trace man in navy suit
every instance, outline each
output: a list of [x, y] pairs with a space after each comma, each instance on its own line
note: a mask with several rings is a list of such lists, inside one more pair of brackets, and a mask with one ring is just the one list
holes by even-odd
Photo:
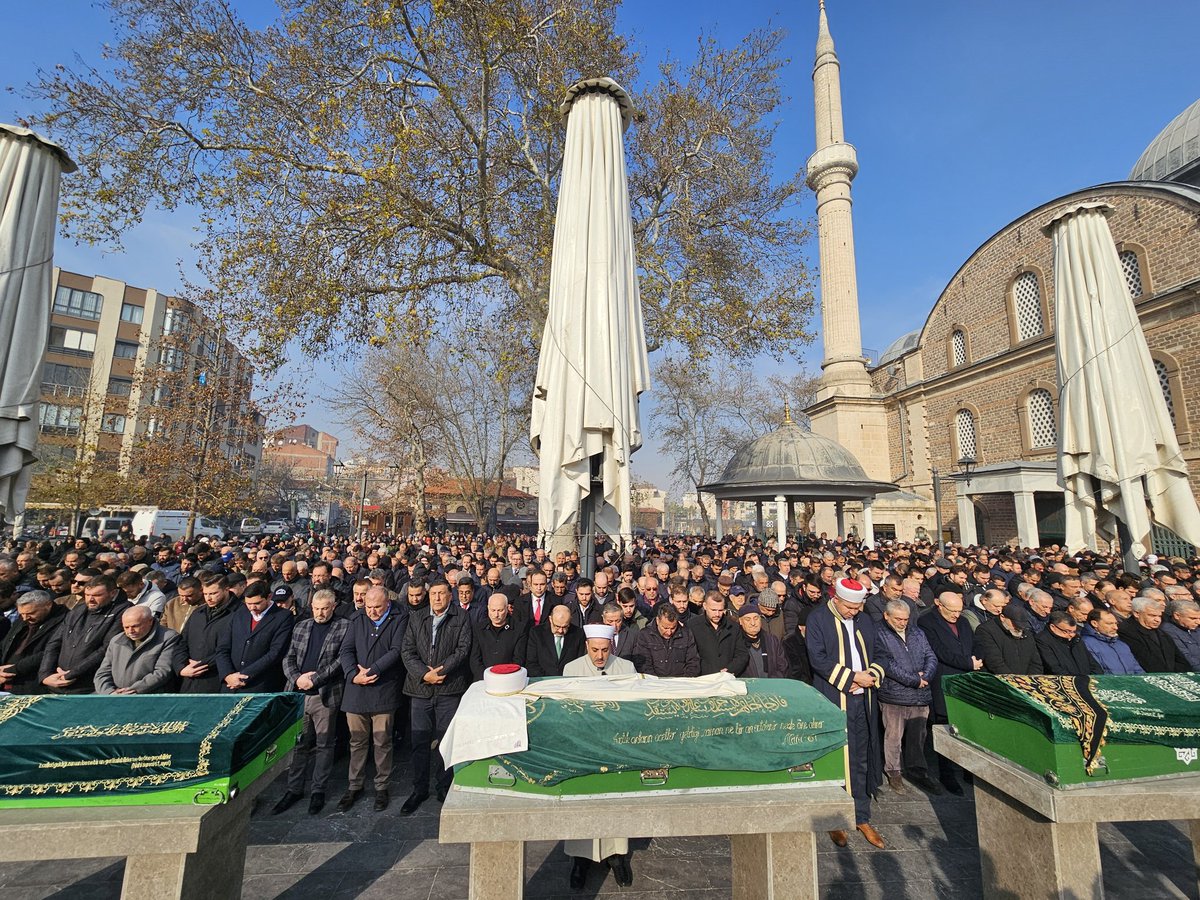
[[279, 692], [284, 690], [286, 683], [282, 663], [289, 647], [295, 619], [292, 613], [273, 603], [266, 583], [256, 582], [247, 587], [242, 606], [233, 611], [229, 624], [218, 639], [216, 660], [224, 691], [256, 693]]

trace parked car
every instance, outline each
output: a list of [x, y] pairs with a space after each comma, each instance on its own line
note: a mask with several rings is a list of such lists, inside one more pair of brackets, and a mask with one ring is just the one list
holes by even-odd
[[[132, 528], [134, 537], [158, 537], [169, 536], [176, 539], [182, 538], [186, 533], [190, 513], [185, 510], [170, 510], [150, 509], [136, 512], [133, 517]], [[193, 537], [210, 537], [223, 538], [225, 530], [219, 522], [197, 514], [193, 531]]]
[[263, 532], [263, 524], [258, 518], [248, 517], [242, 519], [237, 532], [244, 537], [261, 535]]
[[263, 524], [261, 532], [264, 535], [282, 535], [287, 531], [288, 527], [286, 522], [282, 520], [271, 520]]

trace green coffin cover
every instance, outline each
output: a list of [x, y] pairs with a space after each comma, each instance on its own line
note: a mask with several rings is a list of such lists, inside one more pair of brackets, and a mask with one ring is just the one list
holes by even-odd
[[1200, 772], [1197, 766], [1200, 737], [1200, 675], [1167, 673], [1138, 676], [994, 676], [983, 672], [948, 677], [943, 681], [950, 723], [961, 738], [1023, 766], [1056, 786]]
[[845, 714], [807, 684], [787, 679], [745, 679], [746, 696], [656, 699], [632, 701], [581, 701], [538, 698], [526, 702], [529, 750], [495, 759], [521, 783], [545, 787], [582, 776], [677, 767], [715, 771], [780, 772], [815, 761], [846, 745]]
[[192, 802], [208, 788], [217, 799], [228, 799], [235, 782], [242, 788], [295, 746], [303, 713], [303, 697], [298, 694], [207, 695], [75, 696], [11, 696], [0, 699], [0, 806], [65, 805]]

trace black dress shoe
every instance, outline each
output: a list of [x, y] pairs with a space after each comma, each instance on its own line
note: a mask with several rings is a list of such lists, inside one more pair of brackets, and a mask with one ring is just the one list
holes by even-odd
[[362, 789], [349, 789], [340, 799], [337, 805], [338, 812], [344, 812], [349, 810], [359, 798], [362, 794]]
[[915, 772], [908, 775], [909, 781], [919, 788], [930, 794], [937, 796], [944, 794], [944, 789], [940, 783], [930, 778], [926, 772]]
[[428, 792], [421, 793], [413, 792], [405, 801], [400, 810], [400, 815], [405, 816], [411, 815], [428, 797]]
[[586, 882], [587, 874], [591, 864], [591, 860], [583, 857], [575, 857], [569, 880], [570, 887], [574, 890], [581, 890]]
[[375, 795], [374, 806], [374, 810], [378, 812], [384, 810], [388, 807], [390, 799], [388, 789], [377, 789]]
[[308, 815], [316, 815], [322, 811], [326, 802], [326, 798], [324, 792], [315, 792], [311, 795], [308, 810]]
[[632, 885], [633, 878], [628, 858], [626, 854], [613, 854], [606, 861], [613, 873], [618, 886], [624, 887], [628, 887]]
[[281, 814], [287, 810], [302, 798], [302, 794], [289, 791], [287, 791], [275, 805], [272, 810], [272, 815], [277, 815]]

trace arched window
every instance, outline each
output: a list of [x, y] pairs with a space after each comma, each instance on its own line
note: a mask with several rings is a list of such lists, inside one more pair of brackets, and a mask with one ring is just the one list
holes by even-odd
[[1039, 280], [1035, 272], [1024, 272], [1015, 279], [1013, 287], [1014, 310], [1016, 319], [1017, 341], [1025, 341], [1043, 334], [1045, 329]]
[[952, 333], [951, 340], [951, 350], [952, 366], [957, 367], [965, 365], [967, 361], [967, 345], [965, 332], [961, 329], [957, 329]]
[[1176, 426], [1176, 412], [1174, 398], [1171, 383], [1171, 374], [1168, 365], [1163, 361], [1155, 359], [1154, 364], [1155, 370], [1171, 420], [1172, 424]]
[[1035, 448], [1054, 447], [1057, 442], [1057, 429], [1052, 396], [1049, 391], [1043, 388], [1037, 388], [1030, 393], [1028, 399], [1029, 428], [1031, 447]]
[[1132, 250], [1126, 250], [1118, 254], [1126, 283], [1131, 298], [1135, 300], [1142, 296], [1144, 289], [1139, 259], [1137, 253]]
[[976, 421], [973, 415], [969, 409], [959, 409], [955, 417], [955, 424], [958, 448], [958, 458], [964, 458], [977, 459]]

